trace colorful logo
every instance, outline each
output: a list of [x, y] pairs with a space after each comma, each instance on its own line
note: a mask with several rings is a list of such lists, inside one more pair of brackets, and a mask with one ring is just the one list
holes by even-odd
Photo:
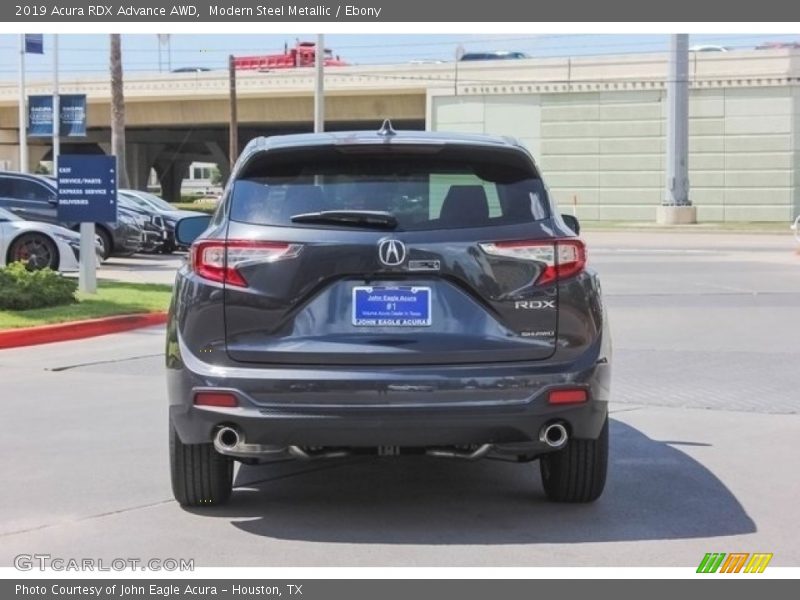
[[696, 573], [763, 573], [766, 568], [773, 557], [773, 553], [732, 553], [728, 554], [724, 553], [706, 553], [697, 569]]

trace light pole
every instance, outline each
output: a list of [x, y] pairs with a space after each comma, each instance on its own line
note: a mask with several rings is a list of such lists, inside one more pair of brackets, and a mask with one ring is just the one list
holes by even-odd
[[315, 82], [314, 105], [314, 133], [320, 133], [324, 131], [325, 110], [324, 105], [324, 56], [325, 50], [323, 34], [317, 34], [315, 57]]
[[157, 34], [158, 44], [158, 59], [159, 73], [163, 72], [162, 47], [167, 47], [167, 65], [168, 71], [171, 71], [171, 34]]
[[26, 49], [25, 34], [19, 34], [19, 69], [18, 104], [19, 147], [19, 171], [25, 174], [28, 170], [27, 126], [25, 87], [25, 57]]
[[689, 96], [689, 34], [675, 34], [671, 36], [667, 85], [666, 160], [666, 170], [665, 193], [661, 206], [657, 208], [657, 222], [665, 224], [684, 224], [696, 222], [696, 211], [689, 199], [688, 154]]
[[455, 52], [454, 75], [454, 95], [457, 96], [458, 94], [458, 80], [459, 64], [465, 52], [463, 45], [459, 44], [456, 48]]
[[60, 153], [60, 108], [59, 75], [59, 39], [58, 34], [54, 34], [53, 57], [53, 84], [52, 139], [52, 151], [53, 175], [57, 176], [58, 157]]

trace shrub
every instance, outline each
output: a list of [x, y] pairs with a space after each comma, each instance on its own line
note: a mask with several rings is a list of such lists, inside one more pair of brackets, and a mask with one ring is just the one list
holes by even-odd
[[75, 293], [77, 289], [77, 282], [66, 278], [51, 269], [29, 271], [22, 262], [16, 262], [0, 269], [0, 309], [7, 310], [22, 310], [47, 307], [68, 304], [76, 302]]

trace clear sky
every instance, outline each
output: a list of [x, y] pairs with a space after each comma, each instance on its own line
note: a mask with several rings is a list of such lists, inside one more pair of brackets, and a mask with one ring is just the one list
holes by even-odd
[[[478, 35], [456, 34], [438, 35], [328, 34], [325, 44], [344, 60], [352, 64], [376, 64], [399, 63], [420, 60], [452, 60], [459, 44], [467, 51], [488, 50], [511, 50], [522, 51], [536, 57], [571, 56], [657, 52], [665, 51], [668, 46], [668, 35], [634, 35], [600, 34], [572, 35], [560, 34], [546, 35]], [[227, 35], [171, 35], [169, 46], [161, 45], [161, 69], [195, 66], [217, 69], [226, 67], [228, 55], [263, 54], [281, 52], [285, 43], [292, 45], [295, 39], [314, 40], [314, 34], [288, 33], [284, 35], [231, 34]], [[65, 76], [95, 75], [108, 72], [108, 35], [70, 35], [62, 34], [59, 39], [61, 72]], [[126, 34], [123, 38], [124, 70], [130, 73], [159, 72], [159, 42], [156, 35]], [[713, 34], [691, 36], [691, 45], [722, 45], [733, 49], [750, 48], [767, 41], [800, 41], [800, 34], [775, 35]], [[18, 36], [4, 33], [0, 38], [0, 79], [16, 79]], [[27, 55], [27, 69], [30, 79], [48, 78], [52, 70], [52, 36], [46, 35], [44, 56]]]

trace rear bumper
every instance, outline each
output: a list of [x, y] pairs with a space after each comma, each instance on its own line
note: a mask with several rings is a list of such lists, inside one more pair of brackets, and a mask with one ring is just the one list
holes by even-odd
[[515, 411], [502, 411], [488, 409], [468, 411], [453, 407], [438, 412], [419, 408], [385, 409], [367, 414], [348, 409], [310, 412], [291, 412], [284, 409], [272, 410], [250, 408], [224, 409], [170, 407], [171, 420], [184, 444], [212, 442], [214, 430], [223, 425], [235, 427], [247, 443], [276, 447], [296, 446], [357, 447], [392, 446], [415, 447], [462, 446], [487, 444], [517, 446], [524, 452], [549, 450], [539, 439], [539, 433], [547, 423], [562, 422], [572, 438], [597, 438], [607, 414], [607, 402], [591, 401], [583, 405], [555, 410], [534, 399], [530, 405]]
[[[238, 429], [247, 443], [281, 446], [427, 446], [486, 444], [521, 444], [545, 451], [546, 447], [538, 442], [541, 426], [554, 421], [564, 422], [571, 437], [597, 438], [606, 418], [609, 393], [610, 365], [607, 357], [597, 356], [599, 346], [570, 365], [539, 365], [535, 363], [492, 364], [401, 368], [374, 368], [310, 369], [212, 366], [191, 355], [181, 343], [181, 367], [168, 369], [169, 406], [170, 419], [183, 443], [209, 443], [218, 427], [228, 424]], [[240, 400], [237, 408], [196, 407], [192, 402], [196, 391], [215, 390], [231, 392]], [[581, 386], [589, 390], [589, 401], [581, 404], [554, 406], [547, 403], [547, 394], [552, 388]]]

